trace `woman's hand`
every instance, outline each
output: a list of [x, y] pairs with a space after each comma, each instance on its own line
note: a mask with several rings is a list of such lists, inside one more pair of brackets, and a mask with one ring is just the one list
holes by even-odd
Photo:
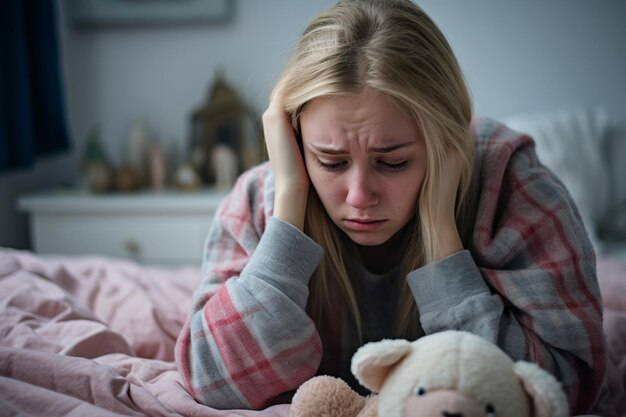
[[304, 226], [304, 220], [308, 191], [310, 183], [301, 152], [296, 139], [294, 131], [282, 106], [282, 86], [279, 82], [273, 93], [268, 107], [262, 117], [266, 145], [275, 180], [275, 191], [273, 216], [285, 221], [302, 230]]
[[435, 222], [435, 230], [437, 230], [437, 242], [434, 248], [434, 254], [435, 260], [439, 260], [459, 251], [463, 250], [463, 247], [456, 223], [455, 211], [457, 202], [457, 195], [460, 183], [461, 175], [461, 166], [458, 154], [449, 150], [448, 156], [442, 170], [442, 174], [437, 180], [435, 197], [437, 200], [434, 206], [438, 212], [429, 217]]

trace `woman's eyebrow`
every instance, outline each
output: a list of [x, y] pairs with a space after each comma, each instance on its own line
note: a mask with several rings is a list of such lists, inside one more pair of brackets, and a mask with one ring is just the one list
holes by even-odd
[[333, 155], [337, 155], [349, 153], [345, 150], [322, 146], [313, 144], [309, 144], [309, 146], [318, 152]]
[[378, 147], [371, 147], [367, 150], [371, 152], [381, 153], [385, 153], [392, 152], [396, 150], [404, 148], [409, 147], [416, 144], [416, 142], [412, 141], [408, 142], [396, 144], [388, 146]]
[[[404, 148], [409, 147], [416, 143], [412, 141], [410, 142], [400, 143], [387, 146], [379, 147], [372, 147], [368, 148], [368, 152], [383, 153], [387, 153], [392, 152], [396, 150]], [[312, 144], [308, 145], [313, 148], [315, 151], [331, 155], [339, 155], [348, 153], [348, 151], [343, 149], [339, 149], [328, 147]]]

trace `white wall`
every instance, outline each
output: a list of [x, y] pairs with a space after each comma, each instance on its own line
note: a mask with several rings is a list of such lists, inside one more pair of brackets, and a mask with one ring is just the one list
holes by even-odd
[[430, 0], [420, 2], [446, 34], [461, 63], [474, 97], [476, 111], [497, 118], [519, 112], [533, 112], [573, 106], [604, 106], [616, 117], [626, 117], [626, 2], [619, 0], [590, 1], [586, 0], [527, 0], [523, 1], [507, 0], [438, 1]]
[[227, 80], [261, 112], [267, 100], [268, 93], [290, 49], [306, 21], [333, 1], [268, 1], [244, 0], [235, 2], [235, 16], [231, 23], [208, 26], [105, 29], [89, 31], [66, 30], [64, 41], [67, 77], [67, 90], [73, 131], [78, 141], [85, 137], [94, 123], [100, 123], [112, 153], [123, 152], [123, 142], [131, 118], [138, 115], [145, 117], [155, 134], [164, 141], [184, 141], [187, 137], [188, 118], [191, 112], [203, 102], [217, 69], [223, 69]]
[[[266, 103], [267, 96], [290, 49], [306, 22], [319, 11], [332, 4], [334, 0], [235, 0], [235, 18], [226, 25], [180, 27], [157, 27], [75, 30], [67, 26], [64, 0], [58, 0], [62, 56], [69, 126], [74, 143], [74, 154], [59, 158], [50, 158], [31, 171], [0, 177], [0, 246], [26, 247], [28, 243], [25, 217], [14, 211], [15, 197], [24, 192], [74, 179], [77, 172], [77, 155], [90, 129], [99, 123], [112, 157], [119, 162], [129, 121], [139, 115], [145, 118], [158, 138], [167, 145], [172, 142], [182, 144], [186, 139], [189, 113], [202, 102], [217, 68], [223, 68], [227, 78], [261, 114]], [[519, 112], [532, 112], [572, 106], [604, 106], [616, 117], [626, 118], [626, 2], [619, 0], [590, 1], [586, 0], [517, 1], [511, 0], [426, 0], [418, 2], [443, 29], [458, 56], [474, 98], [476, 111], [496, 118]]]

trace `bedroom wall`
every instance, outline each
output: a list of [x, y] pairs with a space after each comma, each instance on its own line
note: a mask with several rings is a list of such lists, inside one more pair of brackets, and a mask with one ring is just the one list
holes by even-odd
[[[217, 69], [222, 68], [227, 78], [261, 114], [268, 94], [290, 48], [307, 20], [335, 1], [235, 0], [234, 18], [230, 23], [207, 26], [122, 28], [89, 30], [75, 30], [67, 25], [65, 0], [57, 0], [69, 128], [74, 146], [71, 154], [44, 160], [32, 169], [0, 176], [0, 246], [29, 248], [27, 217], [15, 210], [16, 197], [23, 193], [72, 181], [77, 178], [77, 160], [85, 138], [93, 126], [99, 125], [111, 156], [118, 161], [122, 158], [126, 133], [131, 119], [140, 115], [146, 120], [157, 138], [167, 147], [182, 146], [187, 137], [187, 122], [190, 112], [201, 103]], [[626, 24], [626, 2], [615, 0], [596, 2], [581, 0], [526, 1], [522, 2], [493, 0], [453, 1], [424, 0], [418, 2], [444, 30], [461, 63], [474, 99], [477, 112], [499, 118], [515, 113], [535, 112], [573, 106], [604, 106], [614, 116], [626, 119]]]

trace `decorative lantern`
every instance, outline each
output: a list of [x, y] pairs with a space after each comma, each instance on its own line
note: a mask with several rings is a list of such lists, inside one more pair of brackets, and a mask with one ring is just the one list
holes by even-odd
[[193, 112], [191, 118], [191, 162], [204, 184], [216, 185], [223, 188], [232, 186], [237, 175], [243, 171], [257, 164], [263, 160], [262, 131], [259, 121], [249, 106], [243, 101], [232, 87], [226, 83], [222, 74], [218, 73], [204, 104]]

